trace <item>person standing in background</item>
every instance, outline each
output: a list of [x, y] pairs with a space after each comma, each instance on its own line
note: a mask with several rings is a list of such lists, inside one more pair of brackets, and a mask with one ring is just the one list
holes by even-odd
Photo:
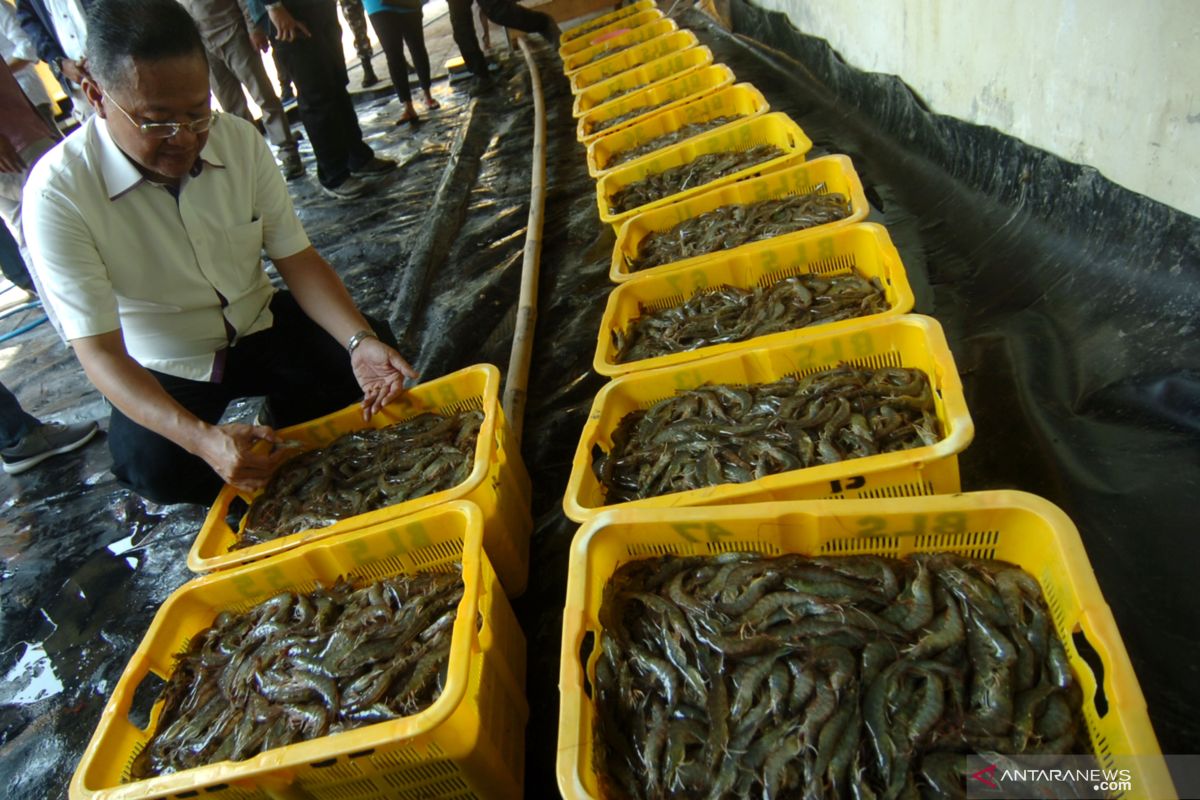
[[247, 21], [236, 0], [181, 0], [196, 23], [207, 51], [211, 88], [223, 110], [253, 122], [254, 118], [247, 103], [243, 86], [249, 90], [252, 98], [262, 111], [263, 124], [267, 137], [276, 148], [283, 173], [289, 180], [301, 177], [305, 172], [296, 140], [293, 135], [281, 102], [276, 94], [263, 64], [259, 50], [265, 52], [269, 46], [267, 35]]
[[319, 183], [325, 193], [339, 199], [353, 199], [372, 191], [369, 181], [395, 171], [396, 161], [378, 158], [364, 140], [355, 109], [347, 88], [349, 81], [341, 39], [342, 33], [337, 17], [335, 0], [278, 0], [267, 5], [260, 0], [245, 0], [249, 14], [255, 25], [268, 33], [271, 43], [297, 87], [300, 116], [317, 160]]
[[72, 112], [80, 122], [93, 112], [80, 89], [86, 70], [84, 63], [84, 51], [86, 40], [86, 13], [91, 4], [98, 0], [16, 0], [17, 19], [34, 46], [39, 59], [46, 62], [72, 100]]
[[557, 54], [561, 31], [552, 17], [542, 12], [526, 8], [513, 0], [447, 0], [453, 38], [468, 70], [481, 81], [489, 81], [489, 65], [480, 47], [471, 12], [472, 3], [477, 3], [481, 14], [498, 25], [519, 31], [541, 35]]
[[[61, 138], [58, 129], [47, 122], [28, 99], [9, 67], [3, 64], [0, 68], [0, 139], [0, 214], [19, 243], [24, 244], [22, 233], [22, 191], [32, 166]], [[14, 280], [10, 274], [10, 280], [26, 289], [28, 283]]]
[[0, 55], [8, 66], [27, 97], [50, 127], [57, 129], [54, 118], [53, 103], [35, 68], [39, 59], [35, 48], [28, 36], [20, 26], [12, 0], [0, 0]]
[[343, 15], [352, 33], [355, 48], [360, 61], [363, 73], [362, 87], [367, 88], [378, 83], [378, 78], [374, 72], [372, 63], [373, 51], [368, 32], [366, 13], [364, 7], [363, 0], [339, 0]]
[[365, 0], [365, 6], [383, 48], [392, 81], [398, 97], [404, 109], [396, 124], [415, 123], [419, 118], [413, 105], [403, 46], [408, 46], [424, 96], [426, 109], [433, 110], [441, 106], [433, 97], [431, 91], [431, 69], [423, 33], [421, 0]]

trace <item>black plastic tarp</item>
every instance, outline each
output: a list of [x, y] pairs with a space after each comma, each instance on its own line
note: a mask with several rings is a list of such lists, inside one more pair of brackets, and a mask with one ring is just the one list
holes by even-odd
[[[733, 2], [734, 37], [694, 10], [679, 16], [738, 78], [759, 87], [775, 110], [789, 112], [816, 143], [814, 154], [841, 152], [851, 156], [873, 204], [872, 219], [887, 225], [917, 294], [917, 312], [935, 316], [945, 328], [964, 383], [977, 436], [960, 460], [963, 489], [1017, 488], [1040, 494], [1063, 507], [1076, 522], [1138, 673], [1164, 752], [1194, 752], [1200, 737], [1200, 681], [1196, 681], [1200, 612], [1188, 589], [1197, 564], [1191, 500], [1200, 476], [1200, 354], [1193, 328], [1200, 305], [1200, 221], [1114, 185], [1092, 169], [1071, 164], [995, 131], [933, 114], [896, 78], [861, 73], [845, 65], [825, 43], [797, 32], [780, 16]], [[115, 485], [102, 447], [0, 486], [5, 528], [0, 535], [0, 675], [0, 793], [30, 799], [61, 796], [116, 679], [163, 598], [190, 576], [182, 562], [203, 514], [194, 508], [148, 506]], [[365, 311], [391, 319], [406, 352], [428, 379], [480, 361], [507, 364], [528, 205], [532, 105], [521, 59], [509, 58], [496, 91], [461, 100], [414, 132], [398, 134], [389, 124], [396, 101], [377, 98], [360, 109], [371, 143], [404, 162], [399, 176], [379, 198], [340, 206], [323, 202], [312, 188], [293, 188], [301, 214], [317, 247], [335, 264]], [[522, 452], [535, 486], [531, 585], [514, 604], [528, 641], [527, 797], [555, 797], [558, 656], [568, 545], [577, 527], [562, 515], [561, 501], [578, 436], [602, 379], [589, 368], [604, 303], [613, 234], [599, 222], [583, 149], [575, 140], [570, 91], [557, 60], [543, 47], [538, 50], [548, 108], [548, 189], [537, 331]], [[23, 356], [50, 377], [77, 367], [52, 340], [36, 339]]]

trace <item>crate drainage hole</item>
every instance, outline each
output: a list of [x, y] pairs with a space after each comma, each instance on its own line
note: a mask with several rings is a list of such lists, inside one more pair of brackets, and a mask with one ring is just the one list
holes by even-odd
[[148, 672], [138, 685], [133, 695], [127, 719], [139, 729], [145, 730], [149, 723], [152, 710], [166, 684], [165, 680], [152, 672]]
[[595, 633], [592, 631], [587, 631], [582, 640], [579, 653], [580, 662], [583, 672], [583, 685], [584, 691], [589, 699], [593, 698], [592, 686], [588, 674], [588, 665], [590, 657], [595, 645]]
[[1104, 665], [1097, 652], [1078, 625], [1072, 635], [1074, 645], [1078, 653], [1088, 665], [1095, 677], [1096, 687], [1094, 702], [1099, 718], [1104, 718], [1108, 710], [1108, 704], [1104, 688]]

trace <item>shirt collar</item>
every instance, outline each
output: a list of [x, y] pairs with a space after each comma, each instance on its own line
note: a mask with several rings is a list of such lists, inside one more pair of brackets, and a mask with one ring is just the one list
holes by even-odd
[[[99, 149], [99, 165], [109, 199], [115, 200], [137, 186], [146, 179], [133, 162], [119, 147], [112, 138], [107, 126], [107, 121], [94, 114], [92, 118], [96, 126]], [[219, 126], [215, 118], [209, 138], [199, 155], [198, 161], [191, 173], [192, 178], [198, 175], [202, 164], [218, 168], [225, 168], [223, 161], [213, 150], [213, 134]]]

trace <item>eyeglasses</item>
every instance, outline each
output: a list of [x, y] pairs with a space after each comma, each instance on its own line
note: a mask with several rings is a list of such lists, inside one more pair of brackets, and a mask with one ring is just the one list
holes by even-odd
[[194, 134], [204, 133], [210, 129], [216, 117], [216, 111], [206, 116], [186, 123], [174, 122], [158, 123], [137, 121], [104, 90], [103, 95], [112, 102], [141, 133], [149, 138], [160, 139], [169, 139], [178, 135], [180, 131], [185, 129]]

